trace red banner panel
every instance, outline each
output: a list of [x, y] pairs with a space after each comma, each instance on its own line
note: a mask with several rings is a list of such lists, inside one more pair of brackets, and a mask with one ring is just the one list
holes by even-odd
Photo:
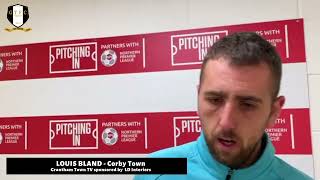
[[158, 33], [144, 34], [125, 36], [63, 41], [21, 45], [0, 47], [0, 80], [33, 79], [78, 76], [99, 75], [132, 73], [195, 69], [199, 69], [208, 47], [218, 40], [227, 35], [235, 32], [246, 31], [252, 31], [264, 37], [275, 46], [281, 57], [284, 63], [306, 62], [304, 42], [303, 19], [293, 19], [289, 20], [246, 24], [196, 29]]
[[[0, 154], [49, 154], [62, 153], [67, 154], [98, 153], [148, 153], [165, 148], [180, 145], [196, 140], [201, 131], [200, 119], [195, 112], [164, 112], [160, 113], [143, 113], [121, 114], [86, 115], [64, 116], [32, 117], [10, 118], [0, 118]], [[276, 149], [276, 154], [312, 154], [309, 117], [309, 108], [303, 109], [284, 109], [273, 128], [266, 130]]]

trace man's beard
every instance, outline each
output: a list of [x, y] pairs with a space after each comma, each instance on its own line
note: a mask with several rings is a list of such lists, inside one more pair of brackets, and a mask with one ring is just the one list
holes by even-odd
[[[216, 160], [225, 165], [229, 167], [234, 169], [238, 169], [242, 167], [250, 158], [253, 154], [259, 144], [259, 139], [255, 140], [256, 139], [249, 139], [249, 144], [245, 147], [243, 142], [242, 139], [237, 136], [236, 135], [233, 131], [226, 131], [219, 133], [212, 136], [213, 138], [211, 141], [205, 136], [208, 147], [212, 155]], [[232, 149], [234, 150], [228, 152], [221, 150], [218, 146], [219, 141], [218, 139], [220, 138], [224, 138], [231, 139], [235, 141], [236, 141], [236, 147], [234, 147], [238, 149]]]

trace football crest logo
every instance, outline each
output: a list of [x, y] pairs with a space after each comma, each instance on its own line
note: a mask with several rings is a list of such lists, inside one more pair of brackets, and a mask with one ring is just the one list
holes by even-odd
[[110, 49], [109, 50], [105, 50], [102, 54], [101, 57], [101, 61], [104, 66], [109, 67], [113, 66], [116, 62], [117, 61], [117, 57], [116, 52]]
[[0, 57], [0, 72], [2, 72], [4, 64], [3, 63], [2, 59]]
[[21, 26], [25, 24], [29, 18], [29, 12], [28, 7], [23, 5], [17, 4], [8, 7], [7, 16], [8, 21], [14, 26], [16, 27], [11, 29], [9, 28], [5, 28], [6, 31], [11, 32], [17, 30], [21, 30], [26, 32], [31, 30], [31, 28], [21, 28]]
[[105, 144], [111, 146], [115, 144], [118, 140], [118, 135], [117, 131], [113, 128], [107, 128], [103, 131], [102, 135], [102, 139]]
[[1, 131], [0, 134], [0, 144], [2, 144], [3, 138]]

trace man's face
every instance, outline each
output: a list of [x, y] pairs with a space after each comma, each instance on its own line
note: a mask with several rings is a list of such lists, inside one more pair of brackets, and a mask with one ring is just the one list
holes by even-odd
[[236, 168], [241, 166], [249, 161], [253, 154], [259, 153], [261, 139], [266, 127], [271, 127], [279, 114], [284, 101], [284, 97], [280, 97], [274, 101], [272, 99], [272, 77], [271, 72], [266, 64], [262, 64], [251, 66], [242, 66], [230, 65], [228, 60], [221, 58], [217, 60], [209, 60], [205, 68], [203, 78], [198, 91], [198, 111], [201, 121], [202, 128], [209, 148], [211, 152], [218, 161], [228, 166]]

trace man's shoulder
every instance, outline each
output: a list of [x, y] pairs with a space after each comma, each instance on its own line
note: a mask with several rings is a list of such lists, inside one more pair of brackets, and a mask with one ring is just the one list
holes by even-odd
[[278, 175], [284, 179], [297, 180], [311, 180], [313, 179], [301, 171], [292, 166], [283, 160], [278, 157], [275, 158], [277, 164], [274, 169]]
[[163, 157], [169, 157], [167, 158], [173, 157], [171, 158], [178, 157], [188, 157], [193, 156], [196, 152], [196, 147], [195, 149], [196, 143], [196, 141], [194, 141], [192, 142], [178, 146], [174, 147], [168, 148], [154, 152], [148, 155], [148, 157], [158, 158]]

